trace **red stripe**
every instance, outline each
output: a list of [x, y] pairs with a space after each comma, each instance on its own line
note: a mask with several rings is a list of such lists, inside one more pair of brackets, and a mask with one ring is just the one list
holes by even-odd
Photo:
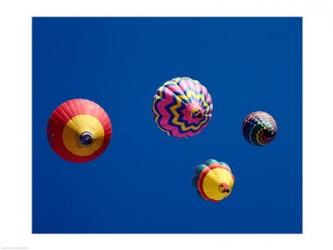
[[210, 170], [210, 168], [209, 167], [205, 167], [201, 172], [198, 178], [197, 184], [197, 188], [199, 191], [199, 192], [204, 199], [209, 200], [209, 199], [205, 194], [203, 188], [203, 182], [204, 178], [206, 175]]

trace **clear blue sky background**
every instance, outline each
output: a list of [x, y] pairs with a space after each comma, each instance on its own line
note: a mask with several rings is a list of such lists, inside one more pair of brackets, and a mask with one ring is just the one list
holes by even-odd
[[[302, 231], [302, 18], [33, 18], [33, 233], [298, 233]], [[52, 111], [61, 103], [72, 98], [88, 98], [98, 103], [109, 113], [113, 126], [113, 135], [107, 151], [97, 160], [84, 164], [74, 164], [63, 160], [54, 153], [48, 144], [46, 133], [47, 121]], [[158, 87], [166, 81], [176, 76], [188, 76], [198, 80], [207, 87], [213, 99], [214, 107], [213, 117], [208, 126], [200, 135], [187, 139], [168, 137], [157, 128], [152, 115], [152, 99]], [[236, 178], [236, 184], [231, 196], [218, 204], [205, 201], [198, 196], [191, 183], [195, 166], [210, 158], [227, 162], [231, 167]], [[276, 118], [279, 130], [275, 141], [267, 147], [250, 146], [242, 137], [241, 126], [243, 118], [249, 113], [258, 110], [268, 111]]]

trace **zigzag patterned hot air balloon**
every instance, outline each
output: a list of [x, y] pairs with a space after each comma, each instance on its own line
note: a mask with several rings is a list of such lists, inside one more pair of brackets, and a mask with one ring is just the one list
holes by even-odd
[[153, 110], [155, 122], [157, 123], [158, 127], [168, 135], [183, 138], [190, 137], [196, 135], [202, 131], [202, 129], [206, 127], [212, 115], [213, 108], [212, 99], [206, 88], [199, 81], [186, 77], [179, 77], [166, 82], [158, 89], [153, 101]]
[[111, 137], [112, 127], [110, 119], [104, 109], [94, 102], [86, 99], [73, 99], [63, 103], [55, 109], [50, 118], [48, 123], [47, 134], [49, 142], [54, 151], [64, 159], [73, 162], [86, 162], [94, 159], [104, 152], [108, 145]]
[[250, 113], [244, 120], [242, 126], [243, 134], [244, 138], [251, 144], [257, 145], [259, 146], [263, 146], [271, 142], [275, 138], [277, 131], [277, 126], [276, 122], [270, 114], [260, 111]]
[[227, 164], [223, 162], [219, 162], [213, 159], [209, 159], [203, 164], [198, 165], [195, 172], [195, 175], [192, 182], [194, 187], [196, 188], [198, 193], [203, 199], [208, 200], [215, 202], [218, 202], [224, 199], [230, 195], [234, 187], [235, 179], [232, 173], [230, 168]]

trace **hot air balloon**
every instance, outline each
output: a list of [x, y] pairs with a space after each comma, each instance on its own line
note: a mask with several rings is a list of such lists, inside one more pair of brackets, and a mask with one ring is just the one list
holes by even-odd
[[191, 137], [200, 133], [207, 125], [212, 115], [213, 108], [212, 99], [205, 86], [202, 85], [199, 81], [186, 77], [178, 77], [164, 83], [157, 91], [153, 100], [153, 112], [155, 121], [160, 129], [168, 135], [183, 138]]
[[107, 114], [104, 109], [94, 102], [86, 99], [72, 99], [63, 103], [54, 110], [49, 119], [47, 130], [47, 135], [49, 143], [55, 152], [64, 159], [73, 162], [86, 162], [95, 159], [104, 152], [108, 145], [112, 134], [112, 124]]
[[193, 179], [193, 185], [197, 190], [198, 193], [203, 199], [212, 201], [213, 202], [218, 202], [224, 199], [230, 195], [234, 187], [235, 179], [228, 164], [223, 162], [219, 162], [213, 159], [209, 159], [203, 164], [198, 165], [195, 171], [195, 175]]
[[246, 140], [251, 144], [261, 146], [268, 144], [275, 138], [277, 131], [277, 126], [276, 122], [273, 117], [269, 114], [261, 111], [256, 111], [258, 112], [253, 112], [248, 115], [244, 120], [242, 125], [243, 135]]

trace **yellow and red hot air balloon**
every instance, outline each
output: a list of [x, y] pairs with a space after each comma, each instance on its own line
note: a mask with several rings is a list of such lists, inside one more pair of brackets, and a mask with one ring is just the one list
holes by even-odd
[[193, 185], [197, 190], [199, 194], [203, 199], [208, 200], [215, 202], [218, 202], [224, 199], [230, 195], [234, 187], [235, 179], [232, 173], [230, 168], [227, 164], [223, 162], [219, 162], [213, 159], [209, 159], [203, 164], [198, 165], [196, 169], [194, 178], [193, 179]]
[[47, 133], [49, 143], [55, 152], [64, 159], [73, 162], [86, 162], [95, 159], [104, 152], [108, 145], [112, 134], [112, 125], [109, 117], [102, 107], [92, 101], [85, 99], [72, 99], [63, 103], [54, 110], [48, 122]]

